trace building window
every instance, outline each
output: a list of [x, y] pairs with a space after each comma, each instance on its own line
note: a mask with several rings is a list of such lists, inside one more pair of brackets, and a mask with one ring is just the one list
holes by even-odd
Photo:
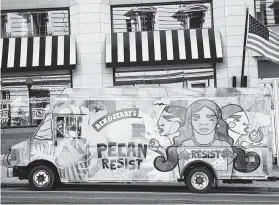
[[1, 38], [7, 37], [6, 36], [6, 29], [7, 15], [1, 15]]
[[213, 68], [201, 68], [199, 69], [179, 69], [175, 70], [169, 69], [160, 70], [144, 71], [140, 71], [140, 69], [137, 71], [129, 71], [122, 69], [116, 69], [115, 76], [115, 86], [123, 86], [134, 85], [132, 86], [144, 85], [165, 86], [179, 89], [184, 88], [197, 88], [214, 87], [214, 75]]
[[59, 35], [69, 35], [68, 10], [49, 10], [47, 11], [43, 11], [21, 12], [13, 12], [3, 13], [1, 16], [1, 38], [10, 37], [19, 37], [36, 36]]
[[10, 124], [11, 118], [11, 111], [9, 103], [10, 97], [10, 92], [6, 90], [2, 90], [1, 93], [1, 100], [2, 98], [1, 103], [1, 127], [6, 126], [8, 126]]
[[44, 90], [42, 89], [38, 90], [33, 89], [29, 91], [29, 105], [31, 108], [32, 115], [31, 122], [32, 125], [39, 125], [44, 117], [45, 113], [45, 111], [44, 109], [49, 102], [50, 94], [49, 90]]
[[191, 5], [182, 5], [179, 10], [173, 16], [173, 18], [177, 19], [180, 22], [182, 30], [183, 29], [192, 29], [203, 28], [203, 25], [205, 21], [206, 15], [208, 12], [209, 7], [205, 5], [201, 4], [195, 4]]
[[199, 1], [202, 3], [193, 3], [193, 1], [183, 1], [183, 3], [163, 4], [155, 4], [151, 6], [144, 5], [126, 6], [124, 5], [120, 7], [119, 6], [112, 8], [113, 14], [113, 21], [112, 25], [114, 32], [130, 32], [141, 31], [164, 30], [193, 29], [202, 28], [212, 28], [212, 9], [210, 1], [204, 1]]
[[[15, 73], [11, 74], [3, 73], [1, 77], [2, 77], [2, 90], [9, 93], [9, 95], [6, 95], [6, 100], [2, 92], [3, 97], [0, 102], [1, 104], [1, 114], [4, 118], [1, 118], [1, 127], [13, 127], [34, 126], [38, 126], [42, 122], [48, 109], [48, 105], [51, 101], [55, 100], [58, 95], [62, 93], [65, 88], [71, 88], [71, 75], [68, 70], [66, 71], [43, 71], [39, 74], [33, 73], [32, 72], [28, 74], [24, 73]], [[32, 86], [30, 90], [27, 89], [26, 80], [26, 74], [32, 78], [33, 82]]]
[[206, 84], [204, 83], [194, 83], [190, 86], [193, 88], [206, 88]]
[[150, 31], [154, 30], [155, 20], [156, 13], [157, 9], [153, 7], [142, 7], [138, 8], [133, 8], [123, 15], [129, 19], [126, 19], [127, 31]]
[[258, 21], [267, 26], [274, 26], [279, 25], [279, 1], [269, 0], [255, 0], [256, 10], [256, 17]]
[[44, 12], [45, 13], [36, 13], [32, 14], [33, 22], [33, 28], [34, 36], [46, 36], [47, 34], [47, 26], [48, 18], [48, 14]]
[[126, 22], [127, 31], [130, 32], [132, 31], [132, 24], [131, 19], [127, 19]]

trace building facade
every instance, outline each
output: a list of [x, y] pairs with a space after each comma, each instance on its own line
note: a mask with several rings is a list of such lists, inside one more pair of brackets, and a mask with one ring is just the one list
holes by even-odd
[[[186, 0], [182, 1], [172, 0], [60, 0], [53, 1], [44, 0], [1, 0], [1, 25], [0, 58], [2, 94], [2, 127], [37, 126], [43, 117], [43, 109], [46, 104], [66, 87], [83, 88], [118, 86], [135, 86], [144, 84], [166, 86], [174, 88], [220, 87], [239, 87], [241, 72], [245, 22], [245, 13], [247, 6], [251, 15], [279, 35], [279, 2], [275, 0]], [[268, 87], [273, 96], [273, 107], [274, 116], [278, 115], [278, 108], [279, 66], [267, 61], [254, 52], [246, 51], [245, 76], [247, 76], [247, 87], [255, 87], [264, 86]], [[278, 122], [274, 121], [275, 129]]]

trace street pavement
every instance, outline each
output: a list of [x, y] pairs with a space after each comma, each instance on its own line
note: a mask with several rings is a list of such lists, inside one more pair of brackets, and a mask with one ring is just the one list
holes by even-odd
[[16, 178], [8, 178], [5, 176], [6, 172], [6, 168], [2, 166], [1, 169], [1, 204], [279, 204], [279, 182], [263, 181], [254, 181], [253, 184], [226, 184], [220, 183], [218, 188], [213, 188], [210, 193], [202, 194], [196, 194], [192, 193], [185, 187], [184, 183], [126, 183], [106, 183], [84, 184], [64, 184], [58, 187], [53, 191], [37, 192], [28, 187], [28, 180], [19, 180]]
[[[1, 168], [1, 204], [105, 204], [190, 204], [279, 204], [279, 181], [255, 181], [251, 184], [227, 184], [219, 183], [219, 188], [213, 188], [208, 194], [195, 194], [190, 192], [185, 186], [183, 182], [179, 183], [106, 183], [84, 184], [64, 184], [53, 191], [43, 192], [37, 192], [28, 187], [28, 180], [20, 180], [16, 177], [10, 178], [6, 177], [7, 168], [2, 165]], [[277, 165], [273, 170], [275, 176], [279, 178], [279, 168]]]
[[179, 186], [177, 187], [164, 187], [148, 186], [148, 189], [144, 186], [100, 185], [82, 186], [72, 185], [65, 188], [60, 188], [54, 191], [38, 192], [33, 191], [26, 187], [2, 188], [1, 193], [1, 204], [79, 204], [278, 204], [279, 200], [279, 195], [275, 192], [264, 193], [258, 192], [249, 192], [251, 193], [243, 192], [233, 192], [233, 193], [222, 190], [213, 190], [209, 193], [205, 194], [197, 194], [191, 193], [184, 187]]

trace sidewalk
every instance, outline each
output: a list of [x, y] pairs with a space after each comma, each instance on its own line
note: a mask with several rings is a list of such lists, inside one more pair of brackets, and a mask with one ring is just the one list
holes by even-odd
[[[254, 180], [252, 184], [225, 184], [220, 181], [218, 187], [216, 191], [227, 192], [279, 192], [279, 181], [255, 181]], [[3, 166], [1, 166], [1, 186], [2, 188], [7, 187], [27, 187], [28, 185], [28, 181], [26, 180], [19, 180], [19, 179], [15, 177], [11, 178], [6, 177], [7, 168]], [[180, 183], [150, 183], [147, 185], [154, 187], [160, 187], [160, 189], [164, 186], [168, 186], [168, 188], [174, 187], [172, 188], [176, 189], [180, 187], [183, 191], [184, 189], [184, 183], [182, 182]], [[276, 174], [277, 178], [279, 178], [279, 167], [274, 167], [274, 171]], [[97, 183], [98, 185], [103, 186], [115, 185], [117, 184], [103, 183]], [[81, 188], [85, 186], [90, 186], [87, 184], [81, 184], [74, 186], [78, 189]], [[136, 185], [143, 188], [148, 184], [145, 183], [137, 183]], [[124, 183], [126, 184], [121, 184], [121, 186], [132, 186], [136, 184], [132, 183], [128, 183], [130, 184]]]

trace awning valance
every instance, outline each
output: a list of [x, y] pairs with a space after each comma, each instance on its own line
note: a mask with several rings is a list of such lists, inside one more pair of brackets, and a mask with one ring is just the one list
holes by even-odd
[[213, 29], [200, 29], [178, 30], [151, 31], [145, 32], [135, 32], [115, 33], [107, 35], [106, 42], [106, 62], [108, 67], [136, 66], [151, 65], [175, 64], [182, 63], [213, 63], [222, 62], [223, 57], [221, 39], [219, 30], [211, 28]]
[[74, 36], [66, 35], [64, 36], [55, 36], [33, 37], [11, 38], [0, 39], [0, 64], [2, 72], [24, 71], [26, 69], [54, 69], [68, 69], [73, 68], [76, 63], [76, 45]]

